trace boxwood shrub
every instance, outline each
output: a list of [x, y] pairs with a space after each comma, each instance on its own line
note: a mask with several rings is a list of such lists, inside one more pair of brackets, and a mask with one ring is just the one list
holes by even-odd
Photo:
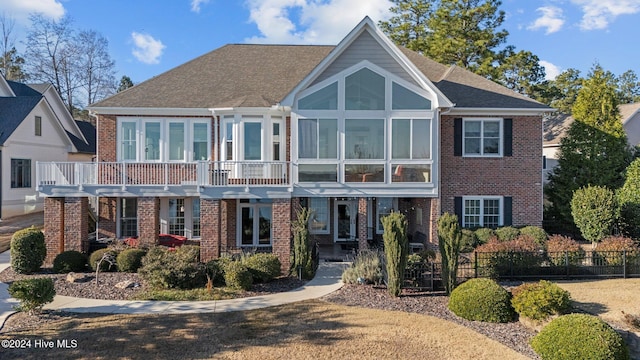
[[53, 268], [54, 272], [58, 273], [81, 272], [86, 271], [87, 259], [85, 255], [80, 252], [72, 250], [68, 250], [61, 253], [56, 256], [53, 262]]
[[245, 290], [249, 290], [253, 283], [253, 278], [251, 273], [247, 267], [240, 261], [231, 261], [224, 266], [224, 277], [226, 286], [234, 289]]
[[595, 316], [583, 314], [569, 314], [554, 319], [530, 340], [531, 347], [542, 359], [565, 360], [585, 359], [596, 360], [626, 360], [630, 358], [628, 349], [622, 337], [609, 325], [602, 320]]
[[478, 241], [474, 232], [469, 229], [463, 229], [461, 230], [462, 238], [460, 252], [463, 253], [471, 253], [478, 244]]
[[248, 268], [252, 275], [254, 281], [258, 283], [263, 282], [268, 282], [273, 280], [281, 275], [281, 263], [277, 255], [265, 253], [257, 253], [242, 258], [242, 263]]
[[142, 265], [142, 258], [146, 255], [146, 251], [142, 249], [133, 248], [129, 248], [122, 251], [117, 255], [116, 260], [118, 270], [124, 272], [129, 272], [133, 273], [137, 272]]
[[535, 240], [539, 245], [544, 246], [546, 244], [548, 236], [546, 232], [541, 227], [533, 226], [525, 226], [518, 231], [520, 231], [520, 235], [526, 235], [530, 236], [535, 239]]
[[471, 279], [460, 285], [452, 291], [448, 305], [448, 308], [457, 315], [468, 320], [501, 323], [512, 321], [515, 315], [514, 310], [511, 304], [511, 297], [510, 293], [493, 280], [484, 278]]
[[56, 292], [55, 293], [54, 283], [52, 278], [35, 278], [31, 279], [24, 279], [15, 281], [9, 285], [8, 290], [9, 294], [14, 298], [20, 300], [20, 305], [16, 308], [20, 311], [32, 312], [41, 310], [42, 307], [46, 304], [52, 302]]
[[535, 320], [547, 320], [550, 316], [564, 314], [570, 311], [571, 307], [571, 300], [569, 292], [561, 288], [557, 285], [548, 281], [542, 280], [537, 283], [527, 283], [519, 286], [512, 290], [512, 298], [511, 302], [515, 310], [520, 316]]
[[142, 278], [155, 288], [164, 288], [191, 289], [204, 286], [207, 280], [206, 275], [206, 266], [196, 261], [194, 257], [194, 252], [192, 248], [185, 248], [169, 249], [162, 247], [154, 247], [149, 250], [142, 260], [142, 267], [139, 268], [138, 272]]
[[474, 231], [474, 234], [479, 245], [485, 244], [489, 242], [492, 238], [497, 238], [494, 230], [489, 228], [479, 228]]
[[31, 227], [15, 232], [12, 237], [10, 244], [10, 250], [11, 266], [15, 272], [22, 274], [30, 274], [38, 271], [43, 264], [46, 254], [46, 248], [44, 236], [41, 230]]
[[93, 271], [97, 271], [98, 264], [105, 254], [106, 253], [110, 253], [112, 257], [113, 264], [111, 264], [107, 261], [102, 261], [100, 265], [100, 271], [117, 271], [117, 265], [116, 261], [118, 253], [116, 250], [109, 248], [102, 248], [104, 249], [99, 249], [93, 252], [89, 257], [89, 265]]
[[520, 234], [520, 230], [514, 227], [510, 226], [505, 226], [499, 228], [495, 230], [495, 233], [500, 241], [510, 241], [516, 239]]

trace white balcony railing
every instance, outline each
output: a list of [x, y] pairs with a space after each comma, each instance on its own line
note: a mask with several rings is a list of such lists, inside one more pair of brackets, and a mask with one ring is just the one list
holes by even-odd
[[82, 187], [86, 185], [139, 186], [152, 186], [156, 185], [165, 187], [179, 185], [218, 186], [289, 186], [291, 182], [291, 170], [289, 162], [264, 161], [221, 161], [207, 162], [203, 161], [190, 163], [143, 163], [121, 162], [38, 162], [36, 169], [36, 182], [38, 186], [77, 186]]

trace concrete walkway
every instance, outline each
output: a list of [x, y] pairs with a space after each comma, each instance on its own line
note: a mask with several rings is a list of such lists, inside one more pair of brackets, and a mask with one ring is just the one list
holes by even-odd
[[[321, 262], [314, 278], [303, 286], [292, 291], [261, 296], [215, 301], [152, 301], [102, 300], [78, 298], [63, 296], [56, 296], [53, 302], [43, 308], [46, 309], [80, 313], [138, 314], [203, 313], [209, 313], [239, 311], [251, 310], [291, 303], [321, 297], [339, 289], [343, 284], [340, 276], [349, 263], [331, 262]], [[9, 297], [7, 284], [0, 283], [0, 329], [4, 324], [6, 318], [14, 312], [13, 307], [18, 301]], [[0, 254], [0, 272], [10, 265], [9, 251]]]

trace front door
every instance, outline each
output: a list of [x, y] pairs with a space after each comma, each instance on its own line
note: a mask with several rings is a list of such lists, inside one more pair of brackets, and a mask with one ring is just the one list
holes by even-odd
[[356, 219], [357, 211], [356, 202], [352, 200], [338, 200], [335, 202], [334, 215], [335, 221], [334, 228], [336, 229], [335, 236], [335, 241], [354, 241], [356, 238]]

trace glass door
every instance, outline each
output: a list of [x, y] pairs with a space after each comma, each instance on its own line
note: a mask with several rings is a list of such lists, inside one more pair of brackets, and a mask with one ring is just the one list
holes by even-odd
[[351, 200], [336, 200], [334, 211], [335, 224], [334, 228], [336, 229], [334, 239], [336, 242], [343, 241], [354, 241], [356, 238], [356, 221], [357, 209], [355, 201]]

